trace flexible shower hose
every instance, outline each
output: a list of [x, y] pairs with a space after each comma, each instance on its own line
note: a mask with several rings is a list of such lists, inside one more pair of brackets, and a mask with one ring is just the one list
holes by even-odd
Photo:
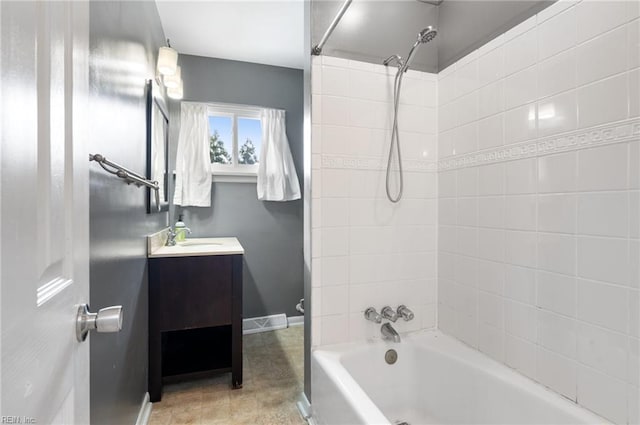
[[[403, 75], [403, 67], [399, 67], [399, 68], [394, 81], [394, 117], [393, 121], [390, 146], [386, 172], [386, 192], [388, 199], [395, 204], [401, 200], [403, 192], [403, 172], [401, 152], [400, 141], [398, 129], [399, 98]], [[391, 194], [390, 179], [394, 147], [395, 145], [398, 159], [399, 181], [399, 189], [397, 194], [395, 197]]]

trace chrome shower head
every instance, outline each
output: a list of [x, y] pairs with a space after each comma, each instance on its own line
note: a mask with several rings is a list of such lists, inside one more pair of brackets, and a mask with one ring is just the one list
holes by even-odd
[[437, 30], [436, 28], [432, 26], [428, 26], [428, 27], [419, 32], [417, 38], [417, 42], [420, 43], [426, 43], [431, 41], [435, 38], [437, 34]]

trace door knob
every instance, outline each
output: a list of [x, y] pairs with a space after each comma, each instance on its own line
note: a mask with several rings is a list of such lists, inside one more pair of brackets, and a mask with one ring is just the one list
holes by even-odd
[[90, 330], [95, 330], [102, 333], [111, 332], [119, 332], [122, 328], [123, 315], [122, 306], [112, 306], [101, 309], [96, 313], [90, 313], [88, 304], [83, 304], [78, 307], [78, 311], [76, 321], [76, 336], [78, 341], [82, 342], [86, 339], [87, 335]]

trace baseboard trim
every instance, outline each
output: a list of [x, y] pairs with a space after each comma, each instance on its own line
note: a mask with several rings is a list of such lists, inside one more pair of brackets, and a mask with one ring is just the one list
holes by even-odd
[[288, 317], [283, 313], [281, 314], [276, 314], [267, 316], [250, 318], [243, 319], [243, 334], [245, 335], [288, 328], [291, 326], [301, 326], [304, 322], [304, 316], [292, 316]]
[[293, 326], [302, 326], [304, 323], [304, 316], [291, 316], [287, 317], [288, 326], [290, 327]]
[[303, 419], [310, 425], [315, 425], [315, 421], [313, 419], [311, 415], [311, 406], [304, 392], [299, 395], [297, 403], [296, 404], [298, 411]]
[[148, 425], [148, 424], [152, 409], [152, 404], [150, 401], [150, 397], [148, 391], [144, 396], [142, 402], [137, 419], [135, 425]]

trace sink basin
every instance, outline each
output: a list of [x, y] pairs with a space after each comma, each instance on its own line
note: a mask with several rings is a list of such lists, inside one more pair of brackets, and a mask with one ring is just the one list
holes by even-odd
[[209, 255], [233, 255], [244, 254], [244, 250], [237, 239], [233, 237], [199, 238], [188, 239], [173, 246], [165, 246], [164, 243], [166, 236], [161, 231], [149, 237], [149, 245], [148, 258], [171, 257], [204, 256]]
[[223, 243], [219, 242], [211, 242], [195, 240], [189, 240], [182, 242], [178, 242], [179, 247], [180, 246], [200, 246], [217, 245], [215, 246], [223, 245]]

